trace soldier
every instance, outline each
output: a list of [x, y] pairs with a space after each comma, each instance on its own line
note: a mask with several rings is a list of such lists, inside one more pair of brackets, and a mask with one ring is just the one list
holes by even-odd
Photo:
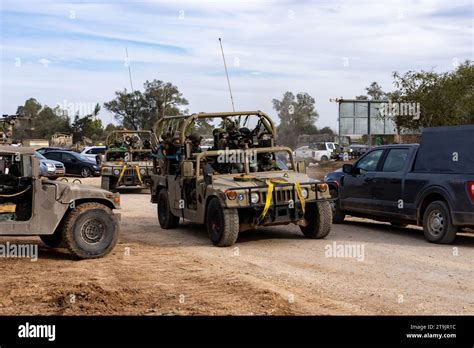
[[196, 133], [191, 133], [188, 137], [188, 139], [191, 143], [191, 154], [203, 152], [200, 146], [201, 144], [202, 138], [203, 137]]

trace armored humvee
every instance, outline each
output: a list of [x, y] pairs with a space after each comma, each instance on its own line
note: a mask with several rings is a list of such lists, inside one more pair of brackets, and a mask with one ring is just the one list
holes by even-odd
[[119, 215], [113, 213], [113, 209], [120, 209], [120, 196], [101, 189], [74, 183], [55, 181], [40, 177], [40, 167], [33, 148], [0, 146], [0, 236], [39, 236], [48, 247], [56, 247], [65, 246], [75, 257], [84, 259], [102, 257], [113, 249], [118, 239], [119, 231]]
[[154, 132], [143, 130], [139, 131], [133, 130], [118, 130], [110, 133], [106, 140], [106, 150], [103, 161], [101, 164], [102, 184], [103, 189], [111, 191], [122, 188], [148, 188], [150, 185], [150, 175], [152, 171], [153, 162], [152, 157], [152, 151], [157, 147], [157, 140]]
[[[268, 115], [260, 111], [245, 112], [202, 113], [185, 116], [171, 116], [160, 119], [153, 129], [159, 140], [159, 146], [154, 157], [154, 172], [151, 176], [151, 201], [157, 204], [158, 219], [162, 228], [168, 229], [177, 227], [181, 218], [194, 222], [205, 224], [211, 241], [217, 246], [231, 246], [236, 242], [239, 232], [251, 230], [264, 226], [295, 224], [299, 225], [302, 232], [307, 238], [324, 238], [330, 231], [332, 221], [331, 198], [328, 184], [307, 178], [304, 162], [295, 163], [291, 149], [287, 147], [275, 146], [276, 134], [274, 124]], [[213, 146], [202, 152], [199, 142], [201, 138], [197, 124], [204, 119], [213, 123], [220, 122], [219, 126], [213, 130]]]

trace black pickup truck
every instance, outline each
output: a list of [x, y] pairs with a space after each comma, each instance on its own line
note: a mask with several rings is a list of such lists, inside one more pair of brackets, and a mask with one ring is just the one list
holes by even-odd
[[397, 226], [409, 224], [422, 225], [427, 241], [446, 244], [453, 242], [459, 229], [466, 227], [474, 228], [474, 125], [458, 126], [427, 128], [423, 130], [421, 144], [405, 144], [381, 146], [371, 149], [354, 164], [345, 164], [341, 170], [327, 174], [324, 180], [337, 182], [339, 189], [339, 200], [335, 201], [333, 223], [342, 223], [346, 215], [370, 218], [381, 221], [387, 221]]

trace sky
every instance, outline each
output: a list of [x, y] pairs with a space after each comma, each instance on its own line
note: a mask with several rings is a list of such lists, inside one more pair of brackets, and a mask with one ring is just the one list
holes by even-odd
[[[466, 59], [474, 60], [474, 1], [464, 0], [324, 1], [135, 1], [129, 0], [107, 1], [0, 0], [1, 57], [0, 106], [2, 114], [11, 114], [30, 97], [36, 98], [40, 103], [78, 111], [82, 114], [92, 111], [93, 106], [113, 99], [115, 91], [131, 88], [127, 67], [130, 63], [134, 89], [142, 89], [146, 80], [158, 79], [175, 84], [189, 102], [189, 112], [231, 111], [231, 105], [218, 38], [222, 38], [236, 110], [264, 110], [278, 122], [278, 118], [272, 106], [272, 99], [281, 98], [286, 91], [306, 92], [315, 98], [319, 118], [315, 126], [337, 128], [337, 104], [329, 101], [336, 97], [352, 98], [365, 92], [365, 88], [373, 81], [378, 81], [387, 92], [393, 89], [392, 71], [427, 70], [450, 71]], [[100, 116], [105, 124], [113, 121], [113, 116], [103, 108]], [[126, 48], [130, 57], [127, 63]]]

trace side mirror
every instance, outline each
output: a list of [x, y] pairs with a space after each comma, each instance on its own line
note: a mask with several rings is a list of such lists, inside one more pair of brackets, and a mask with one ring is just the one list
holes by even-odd
[[185, 178], [192, 178], [194, 175], [194, 163], [191, 161], [183, 161], [182, 164], [182, 176]]
[[303, 161], [298, 161], [296, 164], [297, 168], [297, 172], [302, 173], [306, 173], [306, 163]]
[[353, 165], [351, 164], [344, 164], [343, 167], [343, 172], [347, 174], [348, 174], [352, 173], [353, 169]]

